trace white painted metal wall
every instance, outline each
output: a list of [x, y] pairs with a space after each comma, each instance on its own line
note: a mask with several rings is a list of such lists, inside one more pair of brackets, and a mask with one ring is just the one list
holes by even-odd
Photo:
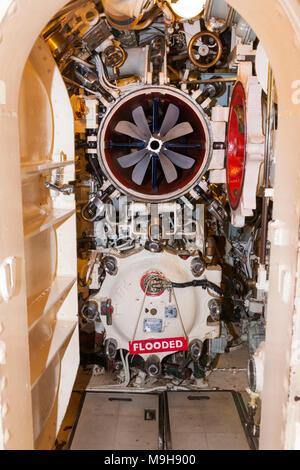
[[45, 7], [45, 2], [27, 1], [3, 1], [0, 8], [0, 116], [1, 130], [0, 187], [1, 200], [0, 221], [0, 449], [51, 449], [67, 406], [78, 366], [79, 356], [77, 317], [77, 287], [75, 203], [74, 196], [57, 195], [45, 188], [44, 183], [56, 179], [59, 171], [61, 184], [74, 179], [74, 140], [73, 115], [65, 85], [50, 53], [42, 40], [37, 38], [42, 28], [64, 2], [55, 1]]
[[[22, 211], [22, 180], [28, 171], [21, 161], [19, 138], [24, 130], [21, 125], [19, 133], [18, 121], [22, 113], [18, 110], [19, 90], [24, 66], [39, 33], [59, 8], [64, 5], [65, 0], [52, 0], [48, 2], [37, 0], [2, 0], [0, 6], [0, 260], [1, 269], [0, 330], [0, 449], [29, 449], [35, 447], [50, 447], [68, 398], [68, 391], [55, 395], [55, 387], [60, 373], [60, 390], [69, 390], [71, 385], [69, 371], [74, 374], [78, 361], [77, 330], [71, 336], [71, 326], [66, 334], [70, 342], [57, 341], [61, 346], [54, 349], [51, 362], [41, 360], [52, 347], [52, 308], [70, 286], [74, 265], [69, 255], [75, 248], [75, 222], [69, 205], [51, 203], [52, 216], [63, 215], [50, 224], [51, 229], [25, 224], [27, 239], [24, 243]], [[300, 175], [299, 137], [300, 119], [300, 3], [296, 0], [227, 0], [251, 25], [263, 43], [274, 70], [278, 94], [279, 114], [279, 130], [276, 155], [277, 161], [274, 201], [274, 222], [271, 227], [272, 252], [269, 297], [265, 372], [262, 411], [262, 431], [260, 449], [279, 449], [299, 447], [299, 402], [295, 400], [294, 393], [299, 394], [299, 357], [294, 352], [299, 349], [299, 330], [295, 313], [295, 297], [300, 201], [299, 187]], [[39, 342], [44, 332], [44, 320], [40, 313], [29, 326], [27, 301], [35, 287], [34, 277], [40, 282], [39, 276], [30, 277], [35, 269], [39, 273], [39, 256], [46, 253], [49, 260], [49, 278], [51, 287], [58, 279], [48, 311], [44, 304], [45, 328], [49, 333], [48, 340], [42, 338], [40, 353]], [[54, 315], [62, 314], [58, 321], [72, 323], [76, 286], [74, 285], [62, 306]], [[58, 262], [55, 269], [49, 257], [56, 238], [56, 255], [58, 260], [68, 259], [67, 264]], [[48, 408], [38, 405], [40, 396], [50, 389], [54, 392], [48, 394]], [[25, 193], [25, 206], [33, 209], [38, 199], [29, 201]], [[41, 168], [33, 164], [35, 175], [42, 175]], [[36, 254], [34, 261], [28, 264], [32, 251]], [[38, 187], [36, 176], [32, 176], [33, 187]], [[49, 105], [45, 105], [45, 115], [49, 117]], [[9, 278], [15, 281], [11, 287]], [[35, 330], [39, 323], [43, 328]], [[32, 373], [36, 379], [31, 382]], [[67, 159], [74, 158], [67, 154]], [[45, 94], [39, 86], [41, 94]], [[31, 366], [29, 361], [31, 351]]]
[[[296, 448], [296, 430], [300, 425], [299, 414], [288, 414], [288, 400], [292, 393], [291, 374], [292, 353], [296, 341], [300, 341], [293, 334], [293, 319], [295, 311], [295, 286], [297, 274], [297, 256], [299, 233], [300, 201], [300, 153], [299, 146], [300, 108], [300, 3], [295, 0], [277, 0], [251, 1], [229, 0], [228, 2], [249, 22], [262, 42], [273, 67], [278, 92], [279, 130], [276, 146], [276, 170], [275, 174], [273, 222], [270, 227], [270, 240], [272, 244], [271, 259], [271, 272], [269, 284], [268, 318], [266, 336], [264, 387], [262, 398], [262, 426], [260, 442], [260, 449], [277, 449]], [[293, 433], [287, 433], [291, 425]]]

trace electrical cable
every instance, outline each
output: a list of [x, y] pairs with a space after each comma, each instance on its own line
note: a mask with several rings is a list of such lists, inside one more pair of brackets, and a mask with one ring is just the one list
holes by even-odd
[[215, 284], [207, 280], [193, 280], [193, 281], [182, 283], [176, 283], [172, 282], [171, 284], [173, 288], [180, 288], [197, 287], [201, 287], [204, 289], [209, 289], [214, 291], [218, 294], [223, 297], [230, 297], [230, 295], [225, 292], [225, 291]]

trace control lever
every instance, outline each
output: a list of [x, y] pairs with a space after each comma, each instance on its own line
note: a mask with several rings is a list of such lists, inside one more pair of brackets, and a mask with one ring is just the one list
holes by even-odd
[[66, 195], [70, 195], [74, 193], [74, 187], [70, 185], [66, 184], [60, 187], [56, 185], [49, 182], [45, 182], [45, 187], [62, 193]]
[[203, 189], [200, 185], [197, 185], [194, 189], [194, 190], [207, 204], [207, 209], [221, 224], [225, 223], [228, 219], [228, 215], [226, 211], [223, 207], [222, 205], [217, 199], [209, 197], [209, 195]]

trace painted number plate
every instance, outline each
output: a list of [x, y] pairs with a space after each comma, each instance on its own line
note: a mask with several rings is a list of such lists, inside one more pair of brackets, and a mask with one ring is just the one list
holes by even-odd
[[129, 342], [129, 349], [130, 355], [143, 354], [150, 354], [162, 352], [172, 352], [183, 351], [188, 350], [188, 342], [187, 338], [180, 337], [178, 338], [151, 339], [146, 340], [136, 341]]

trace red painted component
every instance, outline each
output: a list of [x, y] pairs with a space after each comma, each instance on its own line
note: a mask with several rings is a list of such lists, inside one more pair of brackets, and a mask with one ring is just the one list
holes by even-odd
[[184, 351], [188, 350], [188, 339], [184, 337], [178, 338], [151, 339], [146, 340], [136, 341], [129, 342], [129, 355], [144, 354], [150, 354], [162, 352], [171, 352]]
[[247, 131], [246, 124], [246, 101], [245, 92], [242, 83], [237, 82], [233, 89], [230, 106], [227, 139], [227, 162], [226, 166], [227, 180], [227, 190], [229, 202], [233, 210], [238, 208], [242, 194], [245, 174], [246, 156], [246, 135]]
[[[154, 274], [158, 276], [162, 279], [165, 279], [160, 272], [152, 271], [147, 273], [141, 278], [140, 285], [144, 293], [146, 292], [146, 284], [145, 280], [150, 276], [148, 275]], [[165, 289], [162, 289], [161, 291], [153, 293], [149, 292], [147, 292], [147, 296], [155, 297], [160, 296], [164, 293]]]

